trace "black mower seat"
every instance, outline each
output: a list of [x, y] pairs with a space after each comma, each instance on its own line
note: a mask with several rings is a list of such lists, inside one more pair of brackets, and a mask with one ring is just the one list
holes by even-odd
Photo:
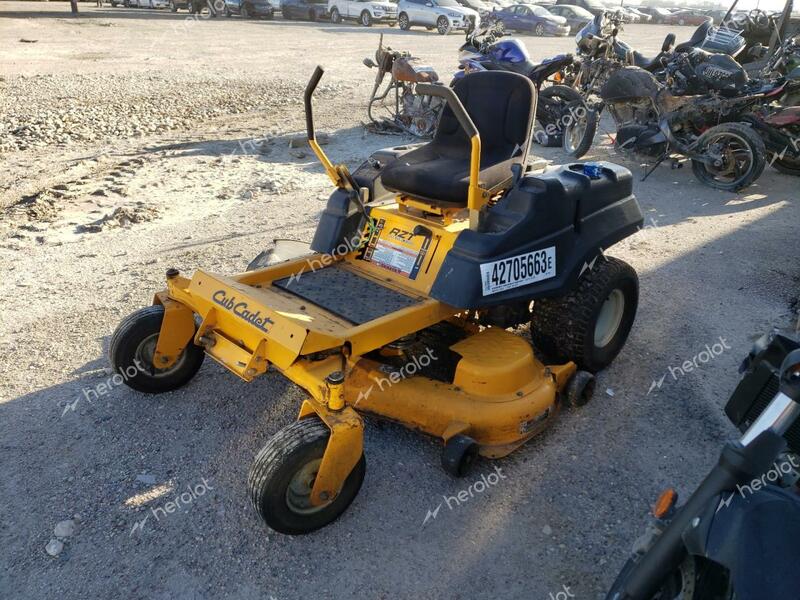
[[[535, 89], [528, 78], [511, 72], [486, 71], [469, 74], [455, 84], [454, 90], [480, 133], [481, 143], [481, 157], [480, 184], [485, 190], [497, 187], [512, 177], [512, 165], [525, 164], [536, 103]], [[448, 105], [444, 110], [432, 141], [404, 155], [384, 168], [381, 178], [384, 186], [388, 189], [439, 204], [465, 206], [467, 202], [471, 146], [470, 141]]]

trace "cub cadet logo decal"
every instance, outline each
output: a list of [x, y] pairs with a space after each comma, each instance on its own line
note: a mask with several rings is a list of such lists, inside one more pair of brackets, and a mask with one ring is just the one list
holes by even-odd
[[213, 301], [256, 327], [264, 332], [268, 332], [267, 324], [275, 324], [268, 316], [260, 317], [260, 310], [254, 313], [249, 310], [247, 302], [243, 301], [237, 302], [235, 297], [227, 297], [225, 289], [220, 289], [215, 292], [212, 297]]

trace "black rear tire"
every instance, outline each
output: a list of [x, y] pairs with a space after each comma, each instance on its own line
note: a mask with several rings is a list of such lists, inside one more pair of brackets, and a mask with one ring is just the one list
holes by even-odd
[[741, 146], [749, 153], [748, 165], [743, 174], [735, 177], [730, 181], [723, 181], [701, 161], [692, 160], [692, 170], [697, 179], [708, 186], [725, 191], [738, 191], [747, 187], [756, 181], [763, 172], [766, 166], [766, 150], [763, 140], [751, 127], [738, 123], [723, 123], [707, 130], [698, 138], [697, 143], [698, 150], [701, 151], [720, 136], [726, 136], [735, 144]]
[[608, 366], [621, 350], [626, 341], [634, 320], [638, 304], [638, 278], [634, 269], [624, 261], [611, 257], [598, 256], [592, 267], [588, 266], [572, 291], [560, 298], [535, 299], [531, 323], [531, 337], [534, 345], [550, 358], [560, 362], [572, 360], [582, 369], [593, 373]]
[[563, 151], [574, 158], [581, 158], [589, 151], [594, 141], [599, 121], [598, 112], [587, 107], [585, 102], [581, 99], [570, 103], [567, 108], [567, 113], [578, 116], [566, 124], [562, 144]]
[[539, 128], [534, 136], [535, 141], [545, 147], [557, 147], [562, 145], [565, 123], [564, 119], [571, 104], [575, 102], [582, 103], [582, 98], [576, 90], [564, 85], [554, 85], [539, 90], [539, 99], [536, 110], [536, 120]]
[[363, 482], [366, 467], [363, 455], [343, 484], [342, 489], [330, 503], [314, 508], [308, 502], [316, 471], [327, 446], [331, 431], [318, 417], [312, 416], [295, 422], [277, 432], [256, 456], [248, 476], [248, 488], [253, 506], [267, 525], [277, 532], [292, 535], [306, 534], [332, 523], [347, 509], [358, 493]]
[[121, 321], [111, 338], [109, 349], [109, 358], [113, 371], [123, 377], [124, 383], [133, 389], [147, 393], [161, 393], [174, 390], [184, 385], [193, 378], [202, 364], [206, 354], [202, 348], [190, 342], [172, 366], [165, 369], [158, 369], [152, 365], [152, 357], [164, 317], [164, 307], [158, 304], [138, 310]]
[[335, 24], [338, 24], [342, 22], [342, 18], [340, 13], [338, 9], [334, 6], [331, 10], [330, 17], [331, 22]]
[[800, 158], [793, 158], [784, 156], [783, 158], [775, 157], [771, 165], [778, 171], [782, 173], [796, 176], [800, 176]]

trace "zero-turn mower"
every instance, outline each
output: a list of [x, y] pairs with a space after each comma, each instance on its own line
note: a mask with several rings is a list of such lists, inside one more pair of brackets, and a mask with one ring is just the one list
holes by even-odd
[[[377, 151], [354, 173], [331, 163], [316, 141], [310, 99], [324, 71], [318, 67], [304, 94], [309, 143], [336, 187], [329, 199], [311, 245], [311, 254], [229, 277], [198, 271], [189, 279], [170, 268], [166, 289], [155, 294], [154, 303], [122, 320], [112, 338], [109, 351], [114, 370], [144, 364], [126, 383], [136, 390], [153, 393], [173, 390], [193, 378], [206, 354], [248, 382], [273, 367], [308, 392], [297, 421], [280, 430], [257, 455], [249, 475], [249, 491], [256, 510], [272, 529], [287, 534], [307, 533], [331, 523], [348, 507], [360, 489], [365, 473], [362, 412], [394, 421], [443, 440], [443, 468], [455, 476], [465, 476], [476, 457], [502, 458], [548, 426], [562, 405], [579, 406], [592, 397], [594, 372], [608, 365], [622, 348], [634, 321], [638, 299], [638, 278], [633, 268], [603, 251], [638, 230], [643, 222], [628, 170], [610, 163], [570, 164], [536, 175], [525, 172], [536, 93], [529, 79], [515, 73], [492, 71], [469, 74], [452, 88], [419, 84], [418, 93], [441, 97], [447, 104], [432, 142]], [[532, 343], [510, 329], [529, 323]], [[534, 355], [534, 347], [552, 363], [544, 364]]]

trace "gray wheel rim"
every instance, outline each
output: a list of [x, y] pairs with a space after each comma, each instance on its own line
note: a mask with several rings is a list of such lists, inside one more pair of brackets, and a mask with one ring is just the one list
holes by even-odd
[[566, 128], [565, 135], [565, 149], [570, 153], [576, 152], [584, 137], [587, 129], [587, 118], [576, 119], [576, 120]]
[[286, 503], [288, 508], [293, 512], [297, 514], [306, 515], [317, 513], [327, 507], [329, 502], [318, 506], [313, 506], [310, 500], [313, 487], [322, 459], [321, 458], [310, 461], [303, 466], [295, 473], [286, 489]]
[[[727, 144], [724, 150], [726, 159], [731, 160], [728, 164], [715, 167], [704, 163], [706, 172], [716, 181], [731, 183], [740, 179], [750, 173], [755, 163], [755, 158], [747, 140], [737, 134], [730, 132], [721, 132], [709, 138], [706, 148], [716, 145]], [[725, 137], [732, 141], [724, 142]]]
[[623, 291], [617, 288], [612, 291], [604, 302], [601, 308], [596, 322], [594, 334], [594, 343], [596, 347], [602, 348], [610, 343], [618, 331], [623, 318], [625, 307], [625, 297]]
[[448, 23], [446, 19], [440, 18], [437, 23], [437, 29], [440, 34], [446, 34], [448, 29]]
[[142, 340], [135, 350], [135, 358], [142, 364], [149, 376], [156, 378], [161, 378], [166, 377], [181, 369], [186, 362], [187, 352], [184, 350], [172, 366], [162, 369], [155, 367], [153, 361], [159, 334], [155, 333]]

